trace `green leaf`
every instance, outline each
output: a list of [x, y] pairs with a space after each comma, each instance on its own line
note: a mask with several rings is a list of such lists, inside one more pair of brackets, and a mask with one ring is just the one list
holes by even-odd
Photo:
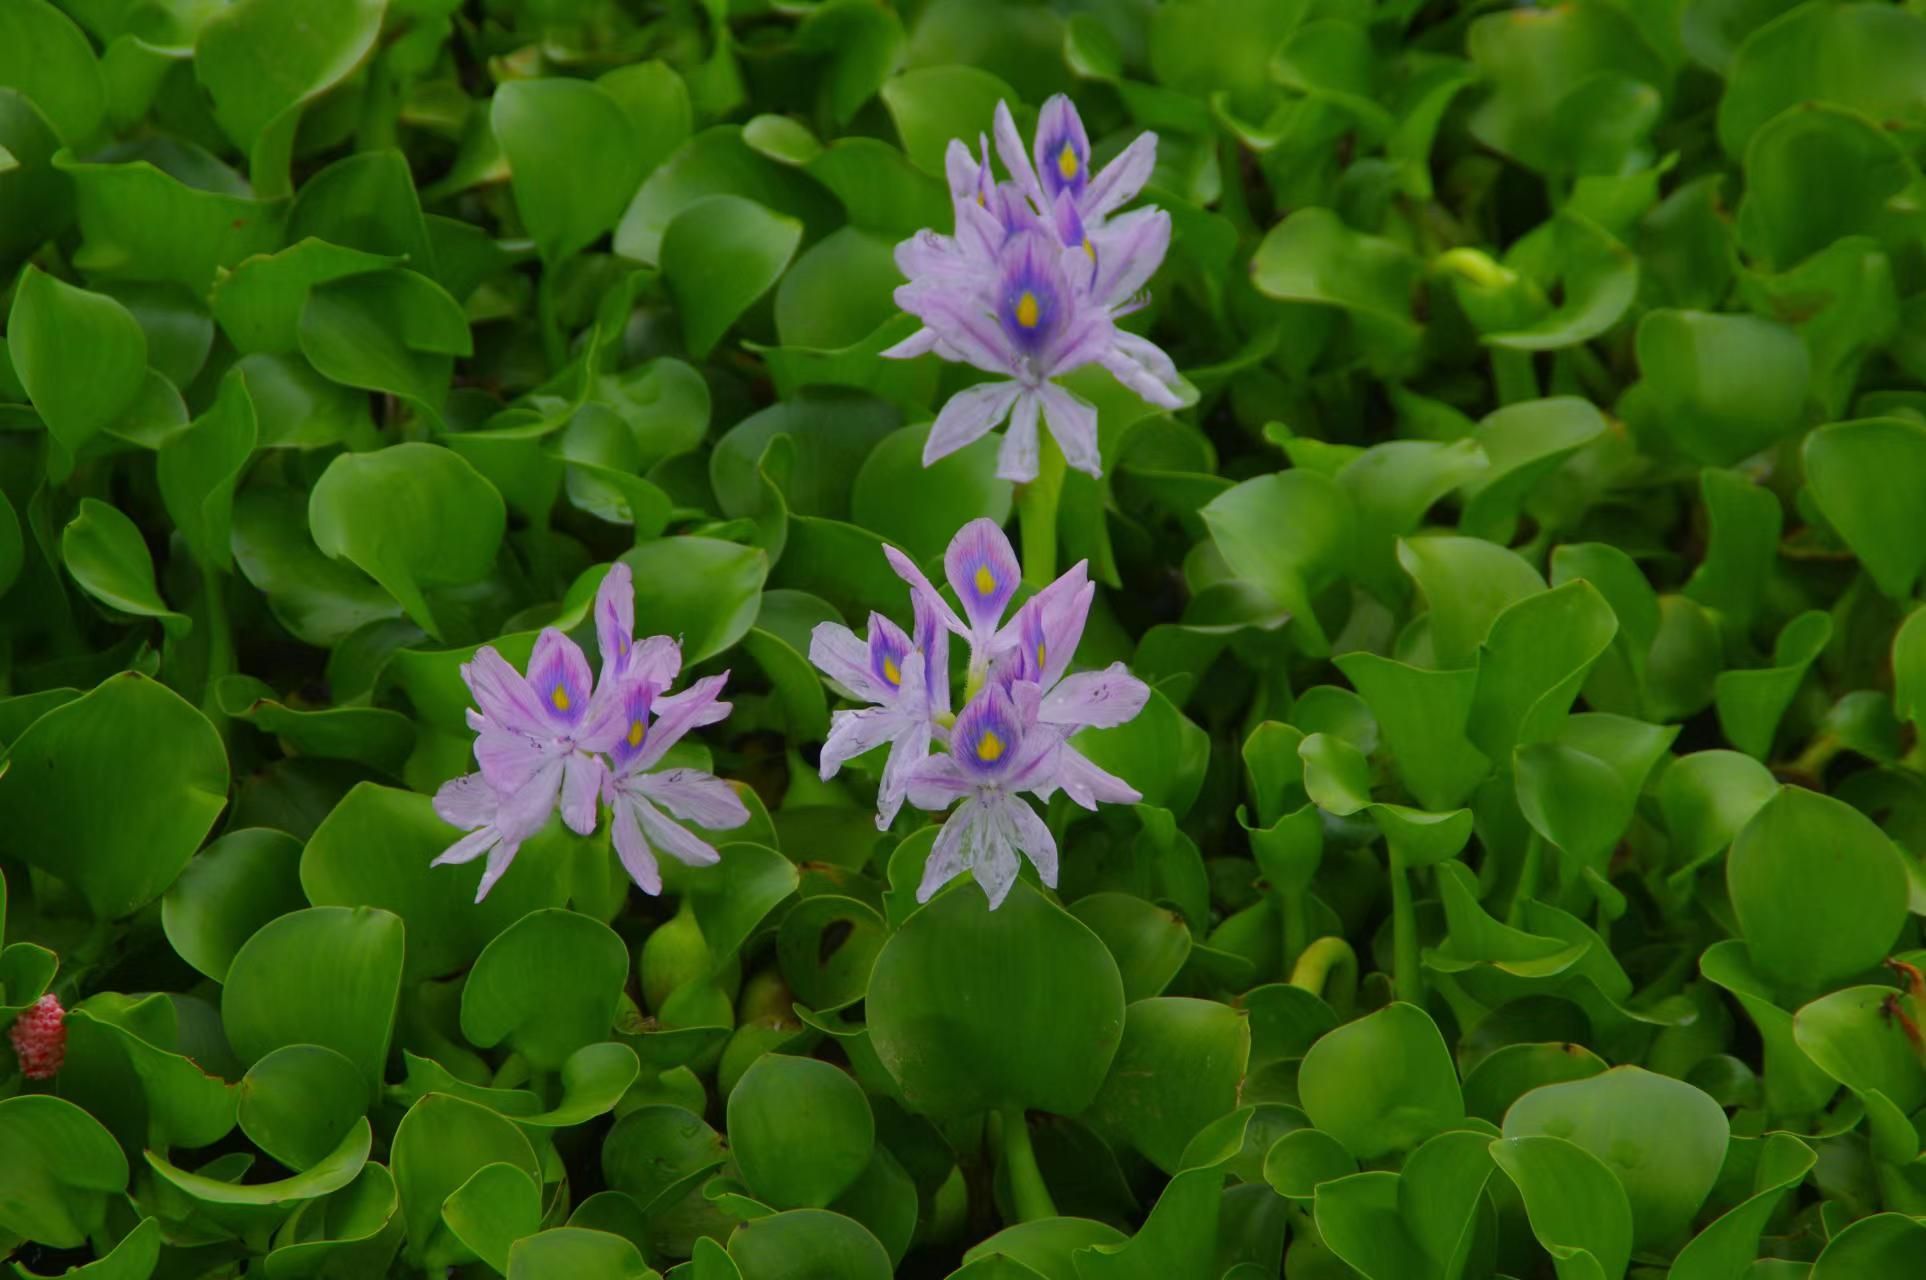
[[1408, 248], [1396, 242], [1351, 230], [1328, 208], [1302, 208], [1268, 231], [1251, 260], [1251, 278], [1258, 291], [1272, 298], [1319, 304], [1340, 309], [1348, 316], [1375, 369], [1386, 373], [1402, 367], [1416, 351], [1423, 330], [1413, 311], [1413, 299], [1421, 274], [1421, 262]]
[[1786, 326], [1753, 316], [1678, 310], [1649, 311], [1637, 328], [1636, 347], [1644, 387], [1674, 444], [1696, 460], [1718, 466], [1728, 466], [1775, 443], [1802, 425], [1811, 361], [1804, 343]]
[[539, 1185], [512, 1163], [498, 1162], [482, 1166], [443, 1202], [440, 1216], [450, 1233], [491, 1268], [505, 1275], [509, 1270], [512, 1250], [519, 1241], [536, 1235], [541, 1229], [542, 1203]]
[[941, 1118], [1013, 1105], [1075, 1116], [1098, 1094], [1124, 1028], [1123, 988], [1114, 961], [1095, 934], [1021, 882], [995, 913], [972, 884], [959, 885], [913, 914], [885, 945], [872, 974], [866, 1003], [871, 1043], [913, 1109]]
[[875, 1126], [862, 1089], [842, 1070], [814, 1059], [769, 1052], [756, 1059], [729, 1094], [727, 1106], [728, 1139], [743, 1178], [757, 1198], [778, 1209], [823, 1208], [837, 1199], [869, 1166]]
[[107, 93], [100, 66], [86, 37], [68, 16], [45, 0], [0, 0], [0, 84], [19, 91], [39, 110], [65, 145], [78, 148], [93, 141], [105, 120]]
[[1529, 497], [1544, 478], [1577, 451], [1606, 432], [1606, 420], [1590, 402], [1574, 397], [1556, 397], [1508, 405], [1485, 417], [1472, 437], [1490, 462], [1487, 467], [1473, 474], [1464, 486], [1465, 506], [1460, 526], [1464, 533], [1502, 543], [1509, 542]]
[[[640, 134], [625, 107], [595, 83], [563, 77], [511, 80], [496, 89], [491, 103], [491, 124], [510, 168], [517, 208], [549, 269], [591, 244], [618, 221], [645, 176]], [[588, 156], [599, 157], [595, 163], [582, 163]]]
[[480, 1105], [436, 1092], [417, 1101], [402, 1118], [392, 1141], [391, 1162], [406, 1228], [406, 1255], [425, 1267], [446, 1266], [468, 1260], [473, 1251], [441, 1224], [444, 1202], [486, 1165], [508, 1163], [533, 1181], [540, 1179], [540, 1166], [533, 1148], [517, 1124]]
[[188, 862], [162, 899], [162, 921], [169, 941], [181, 958], [217, 982], [224, 980], [235, 954], [252, 935], [272, 919], [306, 906], [299, 879], [300, 843], [287, 833], [263, 828], [246, 828], [226, 833]]
[[738, 196], [716, 195], [695, 202], [680, 210], [662, 233], [663, 276], [682, 316], [685, 343], [696, 358], [705, 358], [736, 320], [781, 278], [803, 237], [801, 222]]
[[344, 454], [333, 459], [310, 494], [308, 515], [316, 546], [329, 557], [350, 561], [381, 583], [423, 629], [440, 639], [441, 631], [423, 589], [472, 583], [492, 569], [505, 527], [506, 512], [499, 492], [456, 454], [433, 445], [406, 442], [369, 454]]
[[64, 1099], [44, 1094], [24, 1094], [0, 1100], [0, 1153], [9, 1172], [10, 1192], [0, 1207], [0, 1225], [13, 1235], [57, 1249], [77, 1248], [103, 1226], [110, 1197], [121, 1194], [127, 1185], [128, 1163], [110, 1134], [87, 1112]]
[[1734, 841], [1726, 864], [1728, 894], [1753, 963], [1763, 972], [1796, 989], [1812, 990], [1841, 981], [1876, 965], [1889, 951], [1906, 916], [1906, 874], [1901, 856], [1887, 836], [1864, 815], [1835, 798], [1786, 785], [1751, 817]]
[[880, 95], [894, 123], [904, 151], [919, 168], [934, 175], [944, 174], [944, 152], [951, 140], [990, 134], [994, 109], [998, 102], [1019, 103], [1022, 97], [997, 76], [968, 65], [919, 67], [895, 76], [882, 84]]
[[291, 193], [288, 168], [303, 107], [349, 76], [370, 52], [381, 30], [382, 0], [325, 0], [297, 12], [268, 0], [244, 0], [212, 17], [202, 30], [193, 59], [196, 76], [213, 101], [214, 115], [231, 139], [249, 156], [252, 181], [262, 196], [271, 198]]
[[1688, 872], [1721, 854], [1754, 814], [1778, 792], [1778, 782], [1759, 760], [1734, 751], [1711, 750], [1680, 757], [1665, 769], [1658, 784], [1658, 797], [1680, 875]]
[[805, 1280], [817, 1276], [834, 1276], [848, 1280], [889, 1280], [892, 1270], [887, 1251], [869, 1231], [851, 1219], [820, 1209], [797, 1209], [742, 1223], [728, 1238], [728, 1254], [739, 1269], [743, 1280]]
[[1102, 892], [1083, 897], [1069, 908], [1072, 914], [1101, 938], [1118, 966], [1126, 1000], [1133, 1002], [1160, 995], [1181, 970], [1193, 947], [1190, 932], [1181, 914], [1128, 893]]
[[243, 376], [231, 373], [223, 379], [213, 407], [182, 430], [167, 437], [157, 455], [157, 475], [168, 513], [196, 556], [203, 563], [226, 571], [232, 569], [231, 528], [235, 488], [257, 441], [257, 415]]
[[473, 902], [480, 867], [430, 867], [431, 860], [462, 835], [435, 815], [429, 796], [363, 782], [348, 792], [311, 834], [300, 858], [300, 885], [315, 905], [380, 907], [408, 922], [406, 973], [411, 981], [457, 972], [472, 963], [489, 942], [528, 911], [561, 906], [568, 894], [567, 868], [555, 857], [519, 856], [486, 902]]
[[204, 716], [165, 687], [131, 671], [108, 679], [94, 690], [41, 716], [12, 744], [7, 772], [0, 774], [0, 850], [62, 879], [81, 895], [96, 918], [108, 921], [131, 913], [162, 895], [187, 863], [226, 804], [229, 771], [220, 739]]
[[1329, 643], [1312, 607], [1315, 596], [1330, 585], [1352, 561], [1356, 536], [1356, 512], [1348, 496], [1336, 483], [1314, 472], [1298, 469], [1249, 480], [1210, 502], [1199, 512], [1232, 573], [1258, 587], [1282, 608], [1289, 610], [1307, 652], [1327, 652]]
[[1907, 599], [1926, 559], [1926, 548], [1919, 539], [1926, 536], [1926, 492], [1916, 482], [1916, 467], [1926, 462], [1926, 426], [1899, 418], [1877, 418], [1827, 425], [1807, 436], [1803, 450], [1807, 486], [1816, 503], [1883, 592], [1899, 600]]
[[1207, 733], [1154, 688], [1144, 709], [1133, 720], [1111, 729], [1084, 729], [1071, 740], [1071, 745], [1094, 763], [1124, 779], [1142, 794], [1144, 803], [1181, 816], [1189, 811], [1200, 793], [1209, 762], [1210, 744]]
[[1619, 1280], [1625, 1273], [1632, 1245], [1632, 1216], [1625, 1192], [1610, 1169], [1583, 1148], [1556, 1136], [1528, 1136], [1501, 1139], [1491, 1143], [1491, 1156], [1521, 1192], [1535, 1237], [1552, 1257], [1560, 1280]]
[[1832, 638], [1832, 621], [1828, 615], [1813, 609], [1790, 620], [1774, 644], [1773, 665], [1765, 669], [1723, 671], [1715, 681], [1715, 702], [1721, 729], [1734, 746], [1758, 759], [1769, 757], [1779, 722], [1791, 704], [1808, 669]]
[[648, 1266], [634, 1243], [616, 1234], [573, 1227], [553, 1228], [516, 1241], [509, 1253], [507, 1276], [511, 1280], [536, 1280], [558, 1274], [592, 1277], [596, 1280], [656, 1280], [658, 1273]]
[[157, 619], [168, 634], [182, 637], [192, 628], [190, 617], [168, 609], [158, 592], [151, 555], [137, 525], [119, 510], [92, 498], [83, 498], [74, 519], [61, 531], [61, 559], [82, 590], [116, 613]]
[[1505, 1114], [1503, 1133], [1507, 1140], [1547, 1135], [1566, 1140], [1593, 1156], [1618, 1178], [1631, 1211], [1633, 1246], [1641, 1250], [1668, 1251], [1688, 1232], [1699, 1207], [1710, 1191], [1725, 1160], [1730, 1128], [1722, 1108], [1708, 1095], [1685, 1082], [1626, 1065], [1583, 1079], [1545, 1085], [1520, 1097]]
[[685, 663], [698, 663], [733, 646], [754, 624], [769, 563], [762, 550], [702, 537], [684, 536], [657, 540], [631, 550], [621, 558], [632, 568], [636, 590], [636, 616], [660, 633], [681, 636]]
[[1737, 50], [1727, 73], [1728, 86], [1719, 103], [1717, 130], [1728, 155], [1743, 156], [1758, 129], [1790, 107], [1808, 101], [1833, 103], [1853, 109], [1874, 120], [1917, 121], [1926, 116], [1926, 96], [1920, 76], [1926, 72], [1926, 22], [1909, 11], [1874, 5], [1841, 7], [1800, 5], [1758, 28]]
[[1298, 1078], [1303, 1107], [1316, 1126], [1336, 1138], [1352, 1156], [1362, 1161], [1411, 1147], [1461, 1120], [1465, 1113], [1457, 1077], [1444, 1041], [1429, 1016], [1412, 1004], [1397, 1003], [1326, 1033], [1306, 1053]]
[[1165, 1172], [1175, 1174], [1181, 1169], [1186, 1146], [1207, 1124], [1235, 1110], [1249, 1055], [1251, 1033], [1246, 1019], [1230, 1007], [1213, 1001], [1160, 996], [1132, 1003], [1126, 1010], [1124, 1032], [1108, 1076], [1088, 1115], [1099, 1130], [1116, 1133]]
[[466, 317], [454, 299], [428, 277], [398, 267], [320, 282], [310, 290], [298, 321], [300, 352], [326, 377], [348, 386], [401, 396], [434, 421], [440, 413], [447, 395], [454, 357], [472, 355], [472, 339]]
[[629, 963], [628, 951], [614, 931], [591, 917], [567, 910], [547, 909], [527, 913], [491, 940], [474, 962], [462, 991], [461, 1026], [464, 1037], [482, 1049], [505, 1043], [539, 1070], [554, 1070], [580, 1047], [608, 1038]]
[[253, 1064], [240, 1084], [238, 1120], [249, 1139], [279, 1162], [297, 1171], [311, 1170], [336, 1150], [366, 1112], [370, 1099], [367, 1081], [353, 1062], [334, 1050], [320, 1045], [296, 1043], [277, 1048]]
[[1495, 620], [1512, 604], [1544, 590], [1544, 579], [1523, 558], [1501, 546], [1480, 539], [1438, 535], [1400, 539], [1397, 549], [1398, 562], [1416, 583], [1430, 608], [1427, 617], [1428, 639], [1438, 667], [1446, 670], [1472, 665]]
[[285, 1045], [308, 1043], [333, 1049], [354, 1064], [371, 1091], [380, 1085], [393, 1027], [402, 972], [403, 921], [384, 910], [327, 906], [311, 908], [275, 918], [254, 935], [233, 958], [221, 996], [222, 1023], [236, 1056], [250, 1066]]
[[232, 268], [253, 255], [271, 253], [282, 247], [286, 203], [255, 201], [242, 183], [189, 182], [145, 159], [113, 163], [86, 163], [64, 153], [55, 158], [54, 167], [72, 179], [83, 241], [74, 261], [81, 269], [132, 280], [175, 282], [203, 297], [212, 287], [221, 268]]
[[14, 369], [40, 417], [69, 458], [94, 436], [116, 422], [133, 403], [147, 373], [147, 343], [139, 324], [121, 303], [107, 296], [69, 285], [29, 264], [15, 289], [6, 332]]
[[[198, 1205], [211, 1207], [217, 1220], [273, 1222], [296, 1202], [317, 1199], [351, 1184], [366, 1164], [373, 1138], [368, 1120], [358, 1119], [334, 1151], [305, 1171], [279, 1181], [243, 1184], [177, 1168], [151, 1149], [145, 1153], [149, 1166], [176, 1190]], [[249, 1210], [279, 1210], [271, 1214], [253, 1214]]]

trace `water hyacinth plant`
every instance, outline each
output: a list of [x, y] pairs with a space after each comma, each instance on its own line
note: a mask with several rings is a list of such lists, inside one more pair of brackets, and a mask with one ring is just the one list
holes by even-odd
[[0, 0], [0, 1274], [108, 1280], [1920, 1280], [1926, 1238], [1926, 5], [1862, 0], [711, 0]]

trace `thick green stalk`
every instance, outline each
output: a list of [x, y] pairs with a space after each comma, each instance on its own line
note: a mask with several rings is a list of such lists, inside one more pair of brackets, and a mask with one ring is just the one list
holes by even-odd
[[1029, 1222], [1058, 1216], [1035, 1157], [1024, 1109], [1019, 1106], [1008, 1106], [999, 1110], [1003, 1151], [1012, 1196], [1019, 1221]]
[[1038, 476], [1023, 486], [1018, 501], [1024, 579], [1037, 589], [1047, 585], [1056, 575], [1058, 514], [1066, 468], [1065, 459], [1055, 441], [1044, 431], [1040, 443]]

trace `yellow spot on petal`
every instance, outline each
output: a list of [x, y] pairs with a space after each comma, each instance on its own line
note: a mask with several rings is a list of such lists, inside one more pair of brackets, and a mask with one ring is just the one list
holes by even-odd
[[993, 731], [986, 730], [979, 738], [976, 747], [976, 753], [980, 761], [987, 763], [993, 763], [999, 759], [1006, 749], [999, 736]]
[[1079, 160], [1073, 146], [1066, 142], [1058, 157], [1058, 170], [1063, 180], [1069, 181], [1075, 178], [1079, 169]]
[[1018, 298], [1015, 309], [1015, 317], [1019, 326], [1025, 329], [1035, 329], [1040, 319], [1040, 307], [1033, 292], [1026, 290]]
[[901, 684], [901, 673], [899, 665], [894, 658], [885, 656], [883, 662], [883, 673], [887, 681], [893, 686]]
[[1039, 667], [1040, 668], [1046, 665], [1046, 657], [1047, 649], [1045, 643], [1039, 642], [1036, 651], [1036, 660]]
[[973, 584], [979, 596], [988, 597], [995, 592], [997, 583], [994, 575], [987, 565], [981, 565], [974, 575]]
[[631, 749], [639, 748], [644, 740], [646, 729], [644, 722], [640, 718], [632, 721], [627, 734], [626, 739]]
[[1082, 248], [1091, 261], [1094, 263], [1096, 259], [1096, 254], [1093, 242], [1086, 236], [1082, 243]]
[[558, 683], [554, 688], [551, 695], [551, 702], [556, 710], [564, 712], [568, 711], [571, 704], [569, 696], [564, 685]]

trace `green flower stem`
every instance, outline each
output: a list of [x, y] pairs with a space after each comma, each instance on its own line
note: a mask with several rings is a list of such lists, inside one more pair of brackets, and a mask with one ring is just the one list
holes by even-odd
[[1422, 1007], [1424, 1000], [1423, 980], [1419, 965], [1417, 925], [1408, 871], [1397, 853], [1390, 853], [1390, 881], [1393, 915], [1393, 980], [1397, 998]]
[[1540, 390], [1531, 352], [1494, 347], [1490, 353], [1491, 368], [1500, 405], [1510, 405], [1539, 398]]
[[1358, 963], [1354, 950], [1342, 937], [1327, 935], [1317, 939], [1304, 949], [1291, 971], [1288, 984], [1324, 998], [1340, 1015], [1348, 1012], [1358, 985]]
[[1019, 1106], [1007, 1106], [999, 1110], [1003, 1153], [1018, 1221], [1028, 1222], [1058, 1216], [1035, 1157], [1024, 1109]]
[[1056, 575], [1058, 513], [1066, 469], [1065, 459], [1055, 441], [1046, 431], [1041, 433], [1038, 477], [1022, 486], [1018, 501], [1024, 579], [1037, 589], [1047, 585]]

